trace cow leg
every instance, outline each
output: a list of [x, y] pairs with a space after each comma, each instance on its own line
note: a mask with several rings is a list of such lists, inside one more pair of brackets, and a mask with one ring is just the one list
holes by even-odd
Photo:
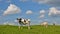
[[18, 28], [21, 29], [21, 24], [19, 24]]
[[20, 25], [18, 25], [18, 29], [20, 30]]
[[19, 29], [20, 29], [24, 28], [22, 26], [24, 25], [20, 24]]
[[47, 29], [48, 25], [47, 24], [43, 26], [45, 26]]
[[21, 29], [21, 25], [22, 26], [19, 22], [18, 26], [19, 24], [18, 28]]
[[28, 29], [30, 29], [30, 21], [28, 24]]
[[48, 27], [47, 23], [46, 25], [46, 29]]

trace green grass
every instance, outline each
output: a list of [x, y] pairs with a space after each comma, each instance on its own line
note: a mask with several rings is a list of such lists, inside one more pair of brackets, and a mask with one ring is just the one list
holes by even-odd
[[37, 25], [31, 26], [31, 27], [30, 31], [29, 28], [28, 30], [26, 26], [22, 27], [19, 31], [18, 26], [14, 26], [4, 25], [0, 25], [0, 34], [60, 34], [60, 26], [48, 26], [48, 28], [42, 27], [44, 26]]

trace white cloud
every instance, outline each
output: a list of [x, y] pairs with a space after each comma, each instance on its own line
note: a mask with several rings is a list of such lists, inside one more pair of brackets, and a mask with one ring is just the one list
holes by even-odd
[[3, 15], [14, 14], [22, 12], [21, 11], [21, 9], [15, 5], [14, 4], [10, 4], [10, 6], [8, 6], [8, 8], [4, 11]]
[[33, 12], [31, 10], [27, 10], [26, 14], [32, 14]]
[[45, 12], [45, 10], [41, 10], [40, 13], [40, 14], [44, 14]]
[[43, 18], [45, 15], [45, 10], [41, 10], [40, 13], [40, 14], [39, 18]]
[[7, 25], [15, 25], [15, 23], [9, 22], [5, 22], [2, 24]]
[[52, 7], [49, 9], [49, 11], [48, 15], [56, 15], [60, 14], [60, 10], [56, 9], [58, 8]]
[[27, 0], [21, 0], [19, 1], [25, 2], [29, 1]]
[[33, 0], [34, 2], [38, 2], [39, 4], [42, 3], [46, 3], [51, 0]]
[[32, 1], [39, 3], [37, 4], [42, 4], [40, 3], [45, 4], [58, 7], [59, 5], [60, 7], [60, 0], [34, 0]]
[[40, 15], [39, 18], [42, 18], [46, 15]]

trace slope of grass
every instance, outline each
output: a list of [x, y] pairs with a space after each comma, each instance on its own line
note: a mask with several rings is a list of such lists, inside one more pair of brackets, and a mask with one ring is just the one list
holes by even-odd
[[60, 26], [48, 26], [48, 28], [46, 28], [42, 26], [37, 25], [31, 26], [31, 29], [29, 31], [26, 26], [23, 27], [19, 30], [17, 26], [13, 26], [5, 25], [6, 26], [2, 25], [0, 27], [0, 34], [60, 34]]

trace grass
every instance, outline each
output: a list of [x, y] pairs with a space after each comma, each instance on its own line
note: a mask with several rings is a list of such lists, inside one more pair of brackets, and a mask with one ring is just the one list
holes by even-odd
[[53, 26], [51, 25], [47, 27], [49, 28], [42, 27], [44, 26], [37, 25], [31, 26], [31, 29], [30, 30], [26, 28], [28, 27], [24, 26], [23, 26], [19, 31], [18, 26], [14, 26], [4, 25], [0, 25], [0, 34], [60, 34], [60, 26]]

